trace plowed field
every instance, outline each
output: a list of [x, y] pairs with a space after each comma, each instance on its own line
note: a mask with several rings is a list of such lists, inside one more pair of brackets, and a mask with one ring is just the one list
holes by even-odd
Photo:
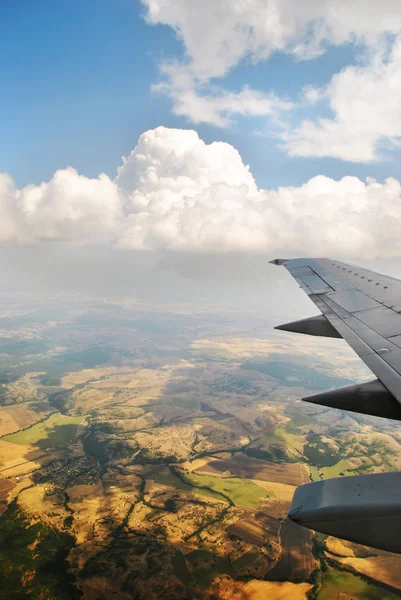
[[208, 473], [216, 475], [220, 475], [268, 481], [297, 486], [309, 482], [309, 476], [307, 471], [301, 464], [295, 463], [273, 463], [263, 460], [249, 457], [243, 454], [237, 454], [232, 459], [224, 460], [213, 460], [204, 465], [198, 467], [195, 471], [202, 473]]

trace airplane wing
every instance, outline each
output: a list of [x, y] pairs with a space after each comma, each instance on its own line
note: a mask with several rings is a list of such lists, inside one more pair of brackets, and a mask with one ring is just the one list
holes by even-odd
[[[376, 377], [370, 382], [323, 393], [303, 399], [308, 402], [375, 416], [401, 420], [401, 281], [355, 265], [325, 258], [275, 259], [272, 263], [286, 268], [322, 313], [318, 316], [279, 326], [275, 329], [321, 336], [343, 338], [359, 356]], [[309, 528], [352, 541], [395, 552], [401, 553], [401, 473], [386, 473], [354, 476], [320, 481], [302, 486], [295, 493], [289, 514], [291, 519]]]

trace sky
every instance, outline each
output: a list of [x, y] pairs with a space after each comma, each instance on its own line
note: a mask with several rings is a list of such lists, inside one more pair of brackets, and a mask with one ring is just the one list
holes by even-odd
[[[238, 281], [249, 271], [259, 278], [265, 260], [279, 256], [330, 256], [364, 264], [381, 260], [396, 275], [401, 254], [401, 14], [398, 0], [336, 0], [237, 0], [98, 0], [38, 1], [0, 2], [0, 245], [0, 280], [5, 288], [20, 278], [35, 287], [60, 269], [73, 272], [95, 263], [109, 265], [108, 278], [128, 264], [157, 278], [163, 270], [185, 279], [221, 279], [221, 269], [234, 274], [233, 265], [259, 265], [238, 268]], [[88, 284], [87, 275], [81, 275], [71, 287]], [[104, 275], [88, 283], [95, 289]], [[51, 279], [57, 288], [64, 277]], [[161, 279], [153, 292], [160, 296]], [[27, 273], [35, 273], [35, 285]]]

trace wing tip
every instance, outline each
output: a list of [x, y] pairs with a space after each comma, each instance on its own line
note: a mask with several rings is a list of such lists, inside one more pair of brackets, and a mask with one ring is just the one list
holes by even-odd
[[283, 265], [291, 259], [276, 258], [268, 262], [271, 264], [278, 265], [278, 266]]

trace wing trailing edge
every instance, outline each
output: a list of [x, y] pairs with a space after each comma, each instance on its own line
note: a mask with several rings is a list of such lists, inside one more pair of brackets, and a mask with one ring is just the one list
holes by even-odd
[[[303, 258], [299, 259], [277, 259], [269, 262], [278, 265], [283, 265], [323, 314], [319, 316], [275, 327], [280, 330], [329, 337], [342, 337], [366, 364], [378, 379], [369, 382], [326, 392], [302, 399], [310, 403], [380, 417], [401, 420], [401, 281], [358, 266], [330, 259]], [[315, 482], [298, 487], [295, 492], [288, 516], [291, 520], [310, 529], [350, 541], [401, 554], [401, 472], [340, 477]], [[326, 325], [325, 320], [332, 326], [337, 335]]]

